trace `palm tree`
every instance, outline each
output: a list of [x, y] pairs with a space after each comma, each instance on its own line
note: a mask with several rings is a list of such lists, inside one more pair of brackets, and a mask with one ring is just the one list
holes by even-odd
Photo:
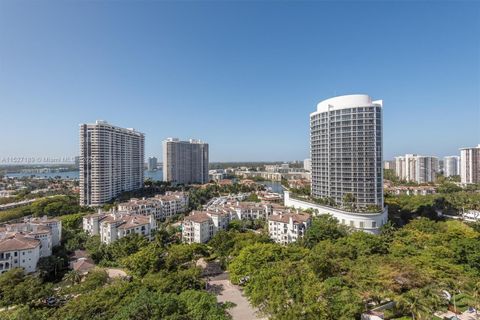
[[69, 282], [72, 286], [81, 282], [82, 277], [80, 273], [77, 271], [73, 270], [69, 272], [65, 274], [65, 275], [63, 278], [64, 281]]
[[470, 294], [472, 299], [470, 302], [475, 309], [476, 317], [478, 317], [478, 310], [480, 307], [480, 281], [474, 284], [469, 291]]
[[398, 308], [407, 312], [411, 315], [413, 320], [418, 319], [418, 320], [425, 319], [432, 311], [427, 307], [427, 303], [424, 298], [422, 293], [417, 289], [412, 289], [406, 293], [401, 296], [397, 302]]

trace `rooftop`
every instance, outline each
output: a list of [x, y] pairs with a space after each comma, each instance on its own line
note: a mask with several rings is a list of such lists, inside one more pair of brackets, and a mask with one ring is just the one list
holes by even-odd
[[290, 217], [293, 221], [293, 223], [302, 223], [306, 222], [310, 219], [310, 215], [306, 214], [304, 214], [286, 213], [288, 214], [282, 214], [272, 215], [268, 218], [270, 222], [271, 221], [286, 223], [290, 223]]
[[193, 212], [189, 215], [185, 217], [185, 220], [197, 223], [202, 223], [210, 221], [210, 217], [208, 213], [204, 211], [191, 211]]
[[26, 237], [20, 233], [16, 233], [16, 234], [8, 236], [0, 240], [0, 252], [9, 251], [25, 250], [37, 248], [40, 244], [40, 241], [36, 239]]

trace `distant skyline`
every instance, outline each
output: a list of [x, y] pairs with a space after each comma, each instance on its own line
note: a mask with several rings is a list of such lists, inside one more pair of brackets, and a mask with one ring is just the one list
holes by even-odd
[[446, 2], [380, 1], [359, 2], [251, 2], [68, 1], [63, 2], [2, 0], [0, 7], [0, 159], [11, 157], [73, 157], [79, 153], [79, 124], [105, 120], [120, 127], [132, 127], [145, 134], [145, 158], [155, 156], [162, 162], [162, 141], [168, 137], [197, 138], [210, 144], [210, 162], [302, 160], [309, 157], [309, 114], [315, 111], [318, 102], [337, 95], [363, 93], [384, 101], [384, 160], [409, 153], [442, 157], [459, 154], [459, 148], [477, 146], [480, 142], [480, 3], [474, 1]]

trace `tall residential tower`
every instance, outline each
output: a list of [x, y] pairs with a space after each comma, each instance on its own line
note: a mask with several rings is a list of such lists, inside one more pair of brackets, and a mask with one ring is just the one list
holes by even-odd
[[461, 183], [467, 184], [480, 183], [480, 144], [476, 147], [468, 148], [464, 148], [460, 149], [460, 158], [461, 163], [460, 167]]
[[378, 233], [380, 227], [388, 221], [388, 211], [383, 202], [382, 114], [383, 104], [382, 100], [374, 101], [367, 95], [346, 95], [332, 98], [321, 102], [317, 105], [317, 111], [310, 114], [311, 171], [312, 177], [311, 188], [311, 199], [301, 195], [290, 194], [287, 189], [284, 193], [285, 206], [303, 209], [312, 209], [321, 214], [329, 214], [336, 218], [339, 222], [352, 228], [370, 233]]
[[96, 121], [96, 124], [80, 124], [80, 204], [86, 206], [99, 206], [111, 200], [123, 192], [138, 189], [143, 187], [144, 174], [143, 170], [144, 160], [144, 134], [131, 129], [121, 128], [110, 124], [104, 121]]
[[460, 175], [460, 157], [458, 156], [448, 156], [444, 157], [444, 175], [445, 177], [456, 176]]
[[402, 180], [407, 181], [411, 181], [420, 183], [436, 182], [436, 176], [439, 171], [439, 161], [437, 157], [416, 155], [417, 154], [406, 154], [405, 156], [401, 156], [395, 157], [396, 164], [395, 169], [396, 175]]
[[169, 138], [163, 142], [163, 177], [164, 181], [169, 181], [176, 184], [207, 183], [209, 178], [208, 172], [209, 158], [209, 146], [208, 144], [198, 140], [181, 141], [176, 138]]
[[367, 95], [347, 95], [333, 98], [320, 102], [317, 107], [317, 111], [310, 115], [312, 176], [312, 196], [316, 198], [330, 198], [338, 205], [343, 206], [346, 194], [352, 194], [356, 207], [363, 208], [373, 205], [383, 209], [382, 132], [382, 100], [374, 101]]

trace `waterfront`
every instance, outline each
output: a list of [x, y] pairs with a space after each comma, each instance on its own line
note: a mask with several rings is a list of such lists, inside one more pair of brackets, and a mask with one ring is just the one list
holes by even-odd
[[[63, 172], [53, 172], [31, 173], [20, 172], [18, 173], [9, 173], [5, 174], [6, 177], [11, 178], [22, 178], [27, 177], [31, 178], [46, 179], [52, 178], [53, 179], [57, 178], [66, 180], [71, 179], [75, 180], [79, 179], [79, 171], [65, 171]], [[144, 175], [145, 179], [149, 178], [155, 181], [161, 181], [163, 178], [163, 174], [162, 170], [152, 171], [145, 170]]]
[[[71, 179], [78, 180], [79, 176], [79, 171], [65, 171], [63, 172], [53, 172], [31, 173], [22, 172], [16, 173], [9, 173], [5, 174], [6, 177], [11, 178], [25, 178], [23, 177], [42, 179], [47, 179], [51, 178], [53, 179], [57, 178], [67, 180]], [[272, 191], [276, 193], [283, 194], [284, 190], [280, 182], [274, 181], [265, 181], [260, 183], [264, 185]], [[144, 175], [145, 179], [151, 179], [154, 181], [163, 181], [163, 172], [160, 168], [160, 170], [152, 171], [145, 170]]]

